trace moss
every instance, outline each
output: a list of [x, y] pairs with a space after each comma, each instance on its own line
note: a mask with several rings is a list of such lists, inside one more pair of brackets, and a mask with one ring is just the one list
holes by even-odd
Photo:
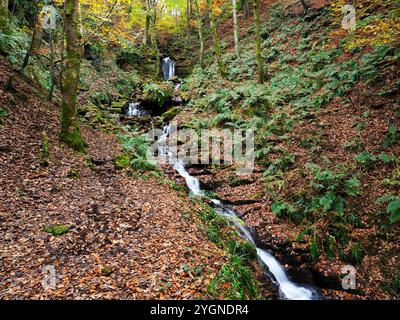
[[217, 213], [215, 209], [201, 201], [198, 203], [203, 209], [197, 213], [201, 221], [199, 227], [209, 239], [227, 252], [230, 256], [229, 262], [221, 268], [217, 276], [211, 282], [208, 288], [209, 294], [214, 298], [218, 298], [223, 297], [229, 299], [257, 299], [261, 298], [260, 288], [259, 284], [252, 271], [251, 262], [256, 260], [257, 254], [254, 245], [238, 236], [237, 232], [232, 229], [231, 224], [223, 217]]
[[72, 9], [74, 9], [73, 6], [73, 1], [66, 1], [65, 6], [65, 14], [68, 15], [72, 15], [74, 10]]
[[134, 159], [131, 163], [131, 168], [134, 170], [151, 171], [155, 171], [158, 169], [157, 166], [147, 161], [148, 160], [137, 158], [139, 159]]
[[112, 102], [111, 107], [112, 111], [120, 113], [121, 112], [123, 107], [127, 104], [128, 101], [126, 100], [117, 100], [119, 101], [114, 101]]
[[6, 109], [0, 108], [0, 117], [4, 117], [8, 116], [8, 113]]
[[209, 293], [214, 297], [222, 297], [232, 300], [238, 300], [257, 299], [261, 297], [260, 292], [259, 283], [255, 280], [250, 267], [246, 265], [246, 263], [241, 256], [234, 255], [227, 264], [222, 267], [218, 274], [211, 282], [208, 288]]
[[179, 192], [183, 192], [187, 189], [182, 185], [173, 180], [167, 178], [161, 177], [161, 182], [166, 185], [170, 187], [172, 189]]
[[43, 227], [43, 231], [50, 234], [54, 236], [61, 236], [65, 234], [69, 231], [68, 227], [67, 227], [64, 225], [56, 225], [52, 226], [45, 226]]
[[76, 151], [83, 153], [87, 152], [86, 151], [87, 144], [86, 143], [83, 139], [80, 132], [80, 128], [78, 127], [71, 132], [63, 134], [61, 134], [61, 140], [68, 146]]
[[231, 176], [229, 179], [229, 186], [232, 187], [236, 187], [240, 186], [247, 185], [254, 183], [254, 180], [252, 179], [245, 179], [247, 178], [242, 179], [238, 179], [236, 175], [235, 176]]
[[7, 5], [6, 7], [4, 1], [2, 1], [0, 8], [0, 29], [7, 30], [8, 26], [8, 12]]
[[6, 109], [0, 108], [0, 124], [3, 124], [2, 118], [7, 117], [8, 115], [8, 113]]
[[110, 277], [111, 275], [114, 271], [111, 267], [107, 266], [103, 266], [101, 270], [101, 274], [106, 277]]
[[114, 165], [116, 170], [122, 170], [129, 167], [130, 165], [130, 156], [126, 154], [123, 154], [116, 156], [114, 160]]
[[87, 158], [86, 160], [85, 158], [85, 162], [86, 164], [90, 169], [91, 170], [94, 172], [98, 171], [97, 170], [97, 166], [96, 165], [91, 158]]
[[178, 107], [174, 107], [169, 110], [162, 115], [162, 118], [164, 122], [168, 122], [172, 120], [180, 113], [181, 109]]

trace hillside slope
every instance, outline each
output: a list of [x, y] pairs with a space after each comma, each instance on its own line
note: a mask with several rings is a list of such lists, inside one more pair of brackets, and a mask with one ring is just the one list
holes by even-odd
[[[246, 21], [239, 21], [241, 53], [240, 59], [236, 59], [231, 46], [233, 41], [230, 16], [221, 16], [219, 33], [225, 53], [223, 57], [228, 74], [224, 80], [219, 75], [217, 65], [211, 60], [213, 48], [209, 48], [207, 69], [196, 68], [183, 86], [192, 103], [175, 120], [183, 126], [191, 128], [251, 128], [256, 130], [257, 172], [243, 179], [235, 177], [232, 168], [222, 168], [200, 175], [201, 180], [226, 201], [239, 204], [235, 207], [243, 213], [246, 221], [262, 235], [267, 246], [283, 251], [282, 260], [288, 253], [300, 268], [311, 270], [315, 281], [319, 281], [321, 274], [335, 280], [331, 283], [321, 283], [321, 287], [341, 289], [340, 278], [346, 265], [354, 266], [357, 274], [357, 290], [352, 291], [360, 298], [398, 298], [400, 286], [399, 225], [397, 218], [400, 206], [399, 171], [400, 84], [399, 80], [400, 50], [397, 44], [358, 46], [354, 39], [337, 25], [326, 1], [311, 1], [311, 10], [306, 14], [283, 1], [264, 2], [262, 38], [268, 78], [264, 85], [257, 84], [257, 67], [254, 55], [254, 26]], [[385, 7], [378, 12], [383, 16], [389, 12]]]

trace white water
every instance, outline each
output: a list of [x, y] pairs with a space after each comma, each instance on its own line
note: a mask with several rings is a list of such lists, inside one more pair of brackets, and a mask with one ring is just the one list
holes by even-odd
[[139, 108], [141, 104], [140, 102], [134, 102], [129, 104], [127, 114], [130, 117], [141, 117], [147, 114], [143, 111]]
[[170, 58], [168, 57], [163, 59], [162, 72], [163, 70], [164, 79], [167, 80], [171, 79], [171, 78], [175, 77], [175, 71], [176, 63]]
[[181, 88], [183, 83], [181, 82], [179, 83], [177, 83], [174, 88], [175, 90], [176, 91], [177, 91]]
[[[312, 300], [314, 293], [311, 289], [306, 288], [292, 282], [288, 278], [283, 268], [277, 260], [267, 251], [260, 248], [256, 247], [258, 257], [269, 270], [277, 284], [279, 288], [282, 298], [290, 300]], [[247, 239], [256, 246], [254, 239], [248, 229], [238, 217], [235, 211], [231, 209], [220, 201], [215, 199], [211, 201], [216, 205], [217, 212], [230, 220], [239, 230], [239, 234]], [[182, 161], [178, 159], [170, 163], [186, 181], [188, 187], [193, 194], [193, 195], [198, 196], [203, 194], [201, 189], [199, 180], [188, 173]], [[166, 145], [166, 142], [170, 133], [170, 127], [166, 126], [164, 129], [164, 134], [159, 141]], [[165, 146], [161, 148], [163, 154], [168, 157], [171, 154]]]

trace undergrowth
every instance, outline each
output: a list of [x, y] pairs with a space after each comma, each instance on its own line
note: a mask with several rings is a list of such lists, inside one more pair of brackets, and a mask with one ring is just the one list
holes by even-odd
[[211, 282], [208, 288], [209, 294], [214, 298], [221, 298], [233, 300], [261, 299], [260, 289], [260, 285], [255, 277], [251, 266], [251, 262], [256, 260], [256, 255], [255, 246], [239, 236], [235, 230], [227, 220], [217, 213], [215, 209], [206, 204], [202, 201], [197, 199], [193, 199], [202, 209], [196, 213], [199, 220], [199, 229], [213, 242], [229, 254], [229, 260], [220, 270], [217, 276]]

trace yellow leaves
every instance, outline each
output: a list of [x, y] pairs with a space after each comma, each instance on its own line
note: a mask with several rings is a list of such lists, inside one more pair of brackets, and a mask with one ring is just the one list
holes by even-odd
[[[347, 4], [354, 5], [356, 12], [357, 26], [355, 30], [346, 32], [345, 35], [350, 38], [346, 46], [349, 49], [359, 46], [381, 45], [385, 44], [398, 43], [400, 40], [400, 11], [396, 6], [396, 1], [394, 0], [383, 1], [379, 0], [362, 0], [354, 1], [336, 0], [331, 3], [331, 13], [332, 11], [334, 21], [338, 24], [338, 28], [342, 29], [340, 25], [343, 18], [342, 7]], [[331, 33], [332, 38], [343, 33], [336, 30]]]
[[217, 7], [213, 7], [212, 9], [214, 14], [217, 16], [221, 14], [223, 11], [221, 8]]
[[400, 41], [400, 18], [396, 17], [394, 18], [378, 19], [364, 26], [357, 29], [353, 37], [352, 41], [349, 42], [348, 47], [350, 49], [359, 46], [375, 45], [376, 46], [388, 44], [399, 43]]

